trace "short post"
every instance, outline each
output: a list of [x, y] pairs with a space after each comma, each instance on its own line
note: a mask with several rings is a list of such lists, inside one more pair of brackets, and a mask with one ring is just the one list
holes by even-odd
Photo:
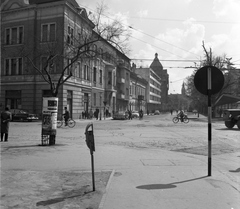
[[[95, 150], [94, 134], [93, 133], [93, 125], [94, 124], [90, 123], [86, 126], [85, 132], [86, 138], [86, 143], [88, 147], [90, 150], [91, 160], [92, 176], [93, 191], [95, 191], [95, 184], [94, 167], [94, 158], [93, 153]], [[90, 128], [91, 126], [91, 130], [87, 130]]]

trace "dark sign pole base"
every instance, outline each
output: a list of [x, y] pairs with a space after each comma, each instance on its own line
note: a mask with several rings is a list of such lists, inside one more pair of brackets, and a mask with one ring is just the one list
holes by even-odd
[[93, 191], [95, 191], [95, 182], [94, 169], [94, 157], [92, 152], [91, 154], [91, 158], [92, 172], [92, 181], [93, 187]]

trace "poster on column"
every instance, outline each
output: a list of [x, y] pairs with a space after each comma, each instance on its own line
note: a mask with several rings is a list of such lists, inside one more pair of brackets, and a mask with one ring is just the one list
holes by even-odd
[[57, 124], [57, 120], [58, 102], [58, 98], [54, 97], [44, 97], [43, 100], [42, 117], [42, 135], [56, 135]]

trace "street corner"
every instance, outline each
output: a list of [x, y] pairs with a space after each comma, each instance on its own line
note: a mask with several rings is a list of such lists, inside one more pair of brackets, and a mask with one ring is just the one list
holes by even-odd
[[106, 188], [110, 179], [112, 171], [99, 171], [94, 173], [95, 181], [95, 192], [93, 189], [92, 173], [84, 171], [52, 171], [48, 172], [19, 170], [9, 170], [7, 171], [1, 171], [1, 208], [22, 208], [26, 209], [43, 208], [91, 208], [93, 209], [98, 208], [102, 200], [103, 196], [106, 192]]

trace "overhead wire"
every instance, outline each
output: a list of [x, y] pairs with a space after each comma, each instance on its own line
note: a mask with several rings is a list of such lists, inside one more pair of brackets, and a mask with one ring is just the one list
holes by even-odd
[[[181, 19], [168, 19], [162, 18], [146, 17], [141, 17], [133, 16], [129, 16], [130, 20], [131, 18], [134, 19], [144, 19], [153, 20], [162, 21], [166, 21], [181, 22], [185, 21], [187, 20]], [[216, 21], [212, 21], [198, 20], [194, 20], [194, 22], [204, 23], [219, 24], [240, 24], [240, 22], [230, 22]]]
[[[192, 54], [199, 57], [200, 56], [196, 54], [192, 52], [190, 52], [190, 51], [177, 46], [173, 44], [169, 43], [165, 41], [155, 37], [142, 31], [137, 29], [132, 26], [122, 23], [124, 25], [129, 28], [145, 35], [157, 40], [174, 47], [184, 51]], [[174, 55], [182, 58], [182, 57], [178, 55], [163, 49], [155, 46], [144, 41], [136, 38], [137, 37], [130, 36], [130, 37], [135, 39], [144, 43], [146, 43], [152, 46], [154, 46], [154, 47], [164, 51], [168, 53], [170, 53]], [[81, 4], [78, 4], [85, 8], [88, 8], [90, 11], [95, 12], [96, 12], [96, 11], [88, 7]], [[107, 17], [109, 19], [114, 20], [114, 19], [104, 14], [100, 14], [103, 16]], [[113, 16], [113, 15], [109, 13], [109, 15]]]

